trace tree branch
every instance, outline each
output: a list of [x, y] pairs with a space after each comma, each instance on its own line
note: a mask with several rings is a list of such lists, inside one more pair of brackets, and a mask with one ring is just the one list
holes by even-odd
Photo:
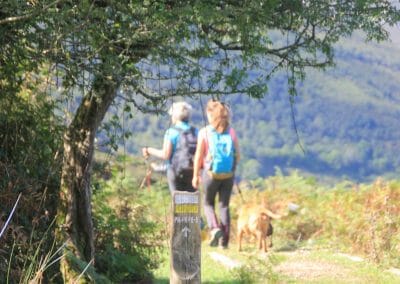
[[33, 12], [18, 16], [9, 17], [0, 20], [0, 25], [4, 25], [17, 22], [24, 21], [35, 17], [39, 15], [43, 12], [52, 7], [58, 4], [64, 0], [57, 0], [52, 3], [40, 9], [38, 9], [34, 11]]

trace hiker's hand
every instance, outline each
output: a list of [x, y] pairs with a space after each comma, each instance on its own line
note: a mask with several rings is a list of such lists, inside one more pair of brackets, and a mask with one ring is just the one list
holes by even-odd
[[192, 186], [196, 189], [198, 188], [200, 181], [200, 177], [198, 176], [193, 176], [192, 182]]
[[142, 153], [143, 157], [147, 159], [149, 156], [149, 154], [148, 147], [143, 147], [142, 149]]

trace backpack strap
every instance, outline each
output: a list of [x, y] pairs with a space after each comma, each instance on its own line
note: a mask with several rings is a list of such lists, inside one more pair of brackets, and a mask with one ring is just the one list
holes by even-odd
[[196, 133], [196, 128], [192, 126], [190, 126], [190, 129], [189, 129], [192, 134], [195, 135]]
[[183, 129], [179, 127], [173, 126], [172, 129], [174, 129], [178, 131], [180, 133], [182, 133], [184, 130]]
[[179, 127], [175, 126], [171, 127], [176, 130], [180, 133], [184, 132], [189, 130], [191, 133], [195, 134], [195, 132], [196, 128], [192, 126], [189, 126], [191, 127], [187, 130], [185, 130]]

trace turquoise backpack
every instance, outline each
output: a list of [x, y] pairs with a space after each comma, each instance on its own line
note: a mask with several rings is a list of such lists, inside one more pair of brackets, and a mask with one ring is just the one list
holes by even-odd
[[208, 130], [209, 150], [211, 157], [210, 171], [213, 177], [217, 179], [223, 179], [228, 178], [233, 176], [234, 169], [235, 163], [235, 153], [234, 144], [229, 127], [224, 133], [219, 133], [212, 127], [208, 125]]

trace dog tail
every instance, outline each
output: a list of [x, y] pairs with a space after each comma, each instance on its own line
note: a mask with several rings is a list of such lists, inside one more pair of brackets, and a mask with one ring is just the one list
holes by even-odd
[[281, 217], [281, 215], [273, 213], [273, 212], [267, 209], [263, 209], [263, 212], [262, 213], [266, 214], [268, 216], [273, 219], [280, 219]]

